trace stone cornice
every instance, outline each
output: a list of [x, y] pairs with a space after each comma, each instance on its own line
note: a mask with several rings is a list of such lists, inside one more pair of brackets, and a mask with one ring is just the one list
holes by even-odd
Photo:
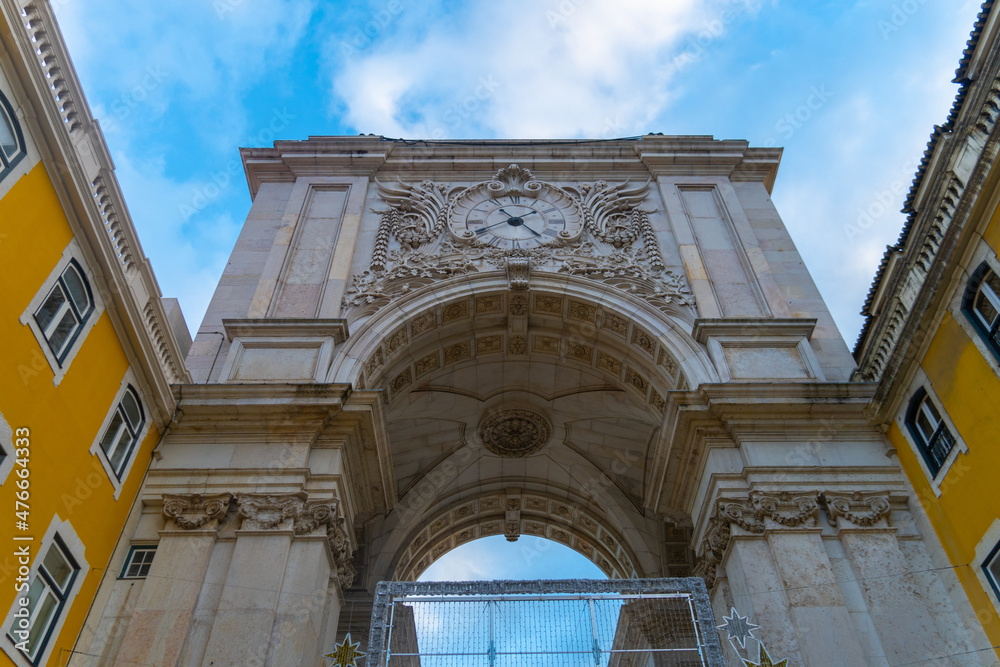
[[702, 318], [695, 321], [692, 336], [700, 343], [705, 344], [709, 336], [733, 336], [750, 337], [793, 336], [809, 338], [812, 334], [817, 323], [817, 319], [739, 318], [728, 318], [708, 319]]
[[[701, 386], [696, 390], [670, 392], [664, 423], [656, 440], [646, 479], [645, 506], [666, 514], [689, 512], [709, 449], [713, 447], [740, 447], [745, 438], [771, 437], [784, 442], [807, 442], [819, 438], [853, 438], [876, 442], [881, 435], [871, 427], [864, 413], [876, 385], [860, 383], [727, 383]], [[836, 422], [836, 434], [824, 435], [824, 424]]]
[[326, 336], [333, 337], [336, 343], [343, 343], [349, 335], [347, 321], [343, 319], [291, 318], [269, 318], [267, 319], [223, 319], [223, 324], [227, 337], [230, 341], [237, 337], [283, 337]]
[[114, 173], [114, 165], [97, 121], [93, 118], [49, 3], [45, 0], [0, 0], [0, 7], [15, 40], [9, 50], [16, 69], [35, 109], [34, 138], [74, 231], [90, 261], [96, 261], [95, 272], [111, 318], [125, 347], [131, 347], [130, 358], [154, 394], [145, 393], [157, 421], [166, 422], [174, 406], [168, 385], [191, 380], [180, 349], [163, 309], [160, 290], [144, 255]]
[[[353, 494], [343, 499], [345, 511], [356, 521], [366, 521], [373, 516], [385, 515], [395, 504], [395, 483], [380, 391], [353, 391], [350, 384], [234, 384], [180, 385], [174, 387], [178, 408], [174, 423], [162, 446], [163, 460], [155, 465], [148, 484], [166, 482], [177, 471], [169, 466], [172, 446], [196, 443], [202, 448], [256, 445], [269, 445], [275, 442], [316, 449], [335, 448], [340, 449], [347, 465], [340, 473], [357, 477], [356, 483], [344, 491]], [[183, 470], [202, 470], [207, 484], [232, 484], [232, 478], [246, 477], [259, 468], [240, 469], [237, 460], [211, 468], [186, 458]], [[329, 475], [315, 475], [309, 470], [292, 470], [285, 465], [267, 475], [276, 490], [291, 484], [336, 483]], [[208, 455], [205, 463], [215, 463], [215, 459]]]
[[[273, 148], [242, 148], [241, 153], [251, 194], [255, 196], [263, 182], [293, 182], [298, 176], [326, 176], [334, 168], [361, 176], [383, 173], [389, 178], [404, 173], [409, 180], [461, 171], [462, 179], [488, 178], [513, 161], [531, 170], [539, 177], [570, 171], [584, 171], [628, 176], [714, 174], [728, 177], [735, 181], [760, 181], [771, 192], [781, 155], [781, 149], [749, 148], [746, 141], [717, 140], [709, 136], [675, 136], [647, 135], [636, 139], [604, 140], [538, 140], [442, 141], [396, 140], [379, 137], [311, 137], [304, 141], [275, 141]], [[489, 156], [484, 155], [483, 147], [489, 147]]]

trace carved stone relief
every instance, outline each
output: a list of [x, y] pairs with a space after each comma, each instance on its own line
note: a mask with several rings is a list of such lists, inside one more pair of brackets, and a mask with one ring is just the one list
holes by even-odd
[[[571, 187], [561, 187], [533, 179], [530, 170], [513, 165], [498, 171], [492, 180], [470, 186], [454, 188], [427, 180], [414, 184], [401, 183], [390, 185], [376, 181], [380, 196], [388, 208], [373, 211], [381, 215], [370, 268], [353, 276], [343, 302], [345, 311], [360, 316], [372, 314], [393, 299], [438, 281], [466, 274], [500, 270], [506, 272], [510, 291], [523, 291], [529, 287], [531, 271], [559, 273], [587, 278], [645, 299], [659, 309], [674, 310], [694, 307], [694, 298], [684, 276], [666, 270], [648, 212], [640, 207], [650, 191], [649, 181], [637, 187], [626, 183], [610, 184], [603, 181]], [[474, 192], [483, 197], [500, 197], [516, 191], [532, 198], [542, 191], [554, 193], [583, 217], [583, 232], [569, 237], [557, 236], [534, 248], [498, 247], [481, 241], [474, 233], [459, 234], [447, 231], [457, 203]]]
[[207, 495], [194, 494], [188, 495], [164, 494], [163, 513], [179, 527], [188, 530], [203, 528], [213, 520], [222, 521], [226, 516], [231, 505], [235, 500], [237, 514], [243, 518], [242, 529], [267, 531], [290, 527], [295, 536], [305, 536], [321, 530], [326, 537], [333, 555], [339, 581], [342, 587], [347, 588], [352, 584], [356, 573], [352, 560], [353, 550], [345, 528], [345, 519], [339, 514], [339, 501], [317, 502], [306, 501], [305, 494], [224, 494]]
[[164, 494], [163, 515], [173, 520], [176, 526], [183, 529], [192, 530], [202, 528], [212, 521], [224, 519], [233, 497], [229, 494], [223, 494], [203, 495], [199, 494], [184, 495]]
[[479, 427], [479, 435], [485, 447], [490, 451], [502, 457], [523, 457], [533, 453], [545, 445], [551, 434], [551, 428], [548, 423], [541, 415], [527, 410], [509, 409], [492, 414], [482, 421]]
[[838, 518], [860, 528], [870, 528], [889, 515], [891, 508], [890, 494], [856, 492], [849, 495], [814, 493], [795, 495], [784, 492], [777, 494], [766, 494], [752, 490], [746, 501], [723, 499], [718, 500], [716, 513], [709, 521], [709, 526], [702, 544], [703, 554], [694, 570], [694, 575], [704, 577], [710, 586], [715, 580], [718, 567], [723, 561], [735, 528], [751, 534], [763, 534], [765, 530], [814, 524], [821, 509], [825, 512], [828, 525], [838, 528]]

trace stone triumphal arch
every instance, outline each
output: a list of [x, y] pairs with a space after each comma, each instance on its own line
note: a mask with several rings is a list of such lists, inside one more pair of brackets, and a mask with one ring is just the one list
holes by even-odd
[[82, 641], [102, 663], [312, 665], [349, 631], [365, 637], [365, 614], [340, 612], [370, 605], [377, 581], [414, 579], [441, 554], [483, 535], [540, 535], [574, 548], [615, 579], [701, 575], [709, 586], [717, 619], [734, 606], [764, 629], [770, 650], [798, 664], [826, 664], [832, 650], [847, 664], [896, 664], [973, 646], [972, 611], [958, 596], [926, 519], [878, 430], [864, 417], [872, 386], [848, 381], [854, 363], [770, 199], [781, 151], [707, 137], [646, 136], [636, 140], [551, 142], [401, 142], [372, 137], [318, 137], [241, 151], [254, 204], [187, 359], [195, 384], [174, 387], [180, 405], [154, 459], [116, 558], [123, 561], [131, 545], [158, 545], [148, 579], [139, 583], [106, 579]]

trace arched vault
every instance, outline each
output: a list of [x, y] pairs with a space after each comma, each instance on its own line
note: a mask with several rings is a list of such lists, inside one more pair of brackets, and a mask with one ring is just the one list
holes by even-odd
[[627, 293], [611, 294], [586, 280], [560, 276], [540, 276], [527, 291], [510, 291], [503, 275], [489, 274], [438, 283], [432, 293], [420, 291], [351, 326], [355, 331], [333, 363], [327, 380], [382, 391], [398, 504], [372, 536], [371, 578], [414, 578], [442, 554], [466, 541], [490, 534], [536, 534], [564, 543], [590, 558], [612, 577], [653, 576], [670, 573], [671, 564], [664, 555], [663, 522], [643, 506], [651, 447], [661, 427], [668, 391], [719, 379], [702, 347], [691, 339], [687, 313], [666, 313]]

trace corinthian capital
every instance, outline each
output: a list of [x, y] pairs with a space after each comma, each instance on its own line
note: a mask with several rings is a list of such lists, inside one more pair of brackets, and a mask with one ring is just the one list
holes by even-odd
[[254, 494], [238, 494], [237, 499], [239, 513], [244, 519], [244, 529], [271, 530], [279, 527], [288, 520], [293, 520], [300, 515], [305, 502], [301, 494], [286, 494], [276, 495]]
[[838, 517], [859, 527], [871, 527], [890, 514], [891, 507], [889, 494], [883, 493], [869, 493], [855, 492], [850, 495], [821, 494], [821, 499], [826, 509], [828, 521], [831, 526], [837, 527]]
[[210, 495], [192, 494], [163, 494], [163, 512], [166, 517], [173, 520], [176, 526], [190, 530], [201, 528], [214, 520], [220, 520], [225, 517], [232, 499], [231, 495], [227, 493]]

